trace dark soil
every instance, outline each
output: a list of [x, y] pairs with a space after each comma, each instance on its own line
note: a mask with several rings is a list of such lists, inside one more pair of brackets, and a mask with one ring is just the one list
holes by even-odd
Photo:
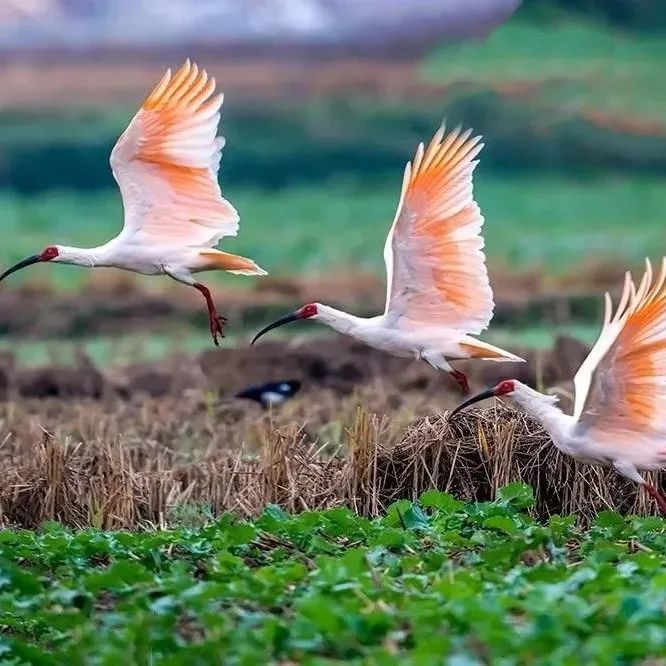
[[[207, 351], [193, 357], [177, 356], [161, 362], [137, 364], [105, 370], [97, 367], [82, 354], [74, 367], [49, 367], [26, 369], [17, 367], [11, 354], [7, 353], [0, 358], [0, 399], [19, 397], [43, 399], [80, 397], [96, 399], [111, 396], [129, 399], [136, 395], [156, 397], [181, 394], [190, 389], [214, 392], [221, 397], [230, 397], [253, 383], [294, 379], [302, 381], [304, 393], [314, 388], [330, 390], [339, 395], [349, 395], [360, 386], [380, 381], [385, 390], [398, 393], [447, 394], [457, 395], [456, 385], [447, 374], [434, 369], [424, 362], [393, 357], [346, 338], [328, 337], [297, 343], [270, 341], [251, 347], [226, 348]], [[528, 363], [459, 362], [456, 366], [468, 374], [473, 388], [492, 385], [505, 378], [513, 377], [532, 385], [550, 386], [570, 380], [589, 350], [575, 339], [559, 338], [552, 351], [516, 350]]]

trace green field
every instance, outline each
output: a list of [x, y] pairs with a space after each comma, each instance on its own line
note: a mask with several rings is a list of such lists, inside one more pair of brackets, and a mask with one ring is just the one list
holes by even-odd
[[[640, 262], [645, 255], [657, 257], [666, 253], [663, 212], [666, 207], [666, 194], [661, 177], [613, 177], [579, 180], [553, 176], [500, 178], [484, 174], [481, 163], [475, 193], [486, 217], [487, 254], [491, 263], [513, 269], [541, 267], [548, 271], [572, 271], [581, 261], [614, 259], [626, 265]], [[395, 175], [380, 187], [368, 188], [354, 182], [334, 182], [328, 186], [298, 187], [275, 191], [242, 188], [225, 192], [242, 214], [239, 237], [223, 241], [224, 249], [252, 256], [273, 275], [320, 273], [338, 270], [383, 271], [382, 247], [397, 203], [401, 168], [397, 164]], [[0, 226], [3, 230], [2, 262], [6, 265], [53, 243], [88, 246], [104, 243], [119, 231], [123, 214], [119, 195], [114, 192], [91, 194], [47, 193], [31, 196], [5, 192], [0, 195]], [[45, 266], [25, 271], [22, 278], [41, 276], [61, 286], [77, 284], [86, 272], [76, 268]]]
[[[441, 85], [441, 98], [373, 99], [353, 94], [311, 99], [301, 104], [249, 105], [229, 96], [220, 130], [229, 140], [222, 163], [223, 191], [242, 213], [240, 237], [224, 241], [224, 248], [254, 257], [273, 274], [287, 275], [349, 270], [382, 271], [382, 245], [396, 205], [403, 163], [412, 156], [418, 139], [427, 140], [442, 118], [476, 127], [487, 138], [476, 180], [476, 194], [487, 220], [485, 232], [490, 262], [508, 269], [543, 268], [547, 272], [574, 271], [580, 262], [614, 260], [623, 265], [636, 264], [646, 255], [659, 256], [666, 252], [663, 230], [666, 90], [662, 84], [666, 55], [659, 33], [625, 31], [541, 4], [509, 21], [485, 40], [442, 46], [426, 56], [414, 76]], [[7, 187], [0, 191], [0, 224], [4, 240], [0, 261], [3, 265], [52, 243], [94, 245], [104, 242], [120, 229], [122, 210], [108, 167], [108, 152], [134, 111], [131, 105], [97, 109], [93, 104], [86, 108], [6, 110], [0, 114], [1, 176]], [[79, 284], [82, 273], [64, 268], [41, 267], [31, 271], [65, 287]], [[585, 115], [590, 111], [632, 123], [648, 122], [637, 130], [599, 124]]]
[[631, 117], [666, 122], [666, 92], [663, 85], [663, 72], [666, 65], [666, 53], [661, 35], [639, 34], [610, 29], [600, 23], [575, 23], [569, 20], [535, 22], [513, 21], [497, 29], [487, 40], [440, 48], [425, 61], [424, 76], [431, 81], [473, 85], [484, 88], [514, 84], [534, 84], [542, 86], [536, 96], [542, 103], [558, 107], [564, 112], [577, 112], [594, 109], [624, 117]]
[[274, 663], [391, 665], [448, 663], [463, 664], [598, 664], [659, 663], [666, 640], [665, 520], [602, 513], [587, 531], [577, 526], [575, 518], [552, 517], [547, 524], [539, 524], [523, 513], [533, 502], [531, 488], [514, 483], [502, 490], [496, 503], [464, 504], [440, 492], [428, 491], [417, 506], [403, 500], [378, 520], [363, 519], [344, 508], [289, 516], [273, 505], [251, 524], [224, 517], [210, 523], [202, 510], [180, 511], [181, 527], [161, 532], [69, 531], [54, 523], [37, 531], [0, 532], [0, 650], [4, 664], [200, 664], [217, 663], [250, 665]]

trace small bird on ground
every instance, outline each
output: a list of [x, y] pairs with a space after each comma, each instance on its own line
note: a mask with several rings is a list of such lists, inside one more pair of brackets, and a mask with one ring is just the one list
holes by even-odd
[[235, 397], [249, 399], [257, 402], [266, 408], [284, 403], [287, 400], [292, 398], [297, 394], [301, 387], [301, 382], [297, 380], [285, 380], [287, 381], [271, 382], [251, 386], [244, 390], [238, 393]]
[[465, 393], [469, 393], [468, 377], [450, 365], [449, 360], [474, 359], [498, 361], [523, 361], [519, 357], [469, 336], [485, 330], [492, 318], [494, 303], [486, 266], [481, 231], [484, 219], [473, 197], [473, 172], [477, 163], [476, 157], [482, 148], [481, 137], [471, 137], [471, 131], [454, 130], [445, 136], [443, 127], [435, 134], [427, 149], [420, 143], [413, 161], [406, 166], [397, 212], [385, 243], [384, 256], [387, 272], [387, 294], [385, 311], [382, 315], [370, 318], [358, 317], [319, 303], [308, 304], [268, 325], [257, 334], [252, 343], [270, 330], [293, 321], [309, 319], [320, 321], [336, 330], [396, 356], [421, 358], [436, 368], [449, 372]]
[[124, 227], [118, 236], [104, 245], [88, 249], [54, 245], [18, 263], [0, 275], [0, 281], [19, 269], [41, 262], [72, 264], [87, 267], [113, 267], [148, 275], [166, 275], [199, 291], [205, 298], [213, 341], [218, 345], [226, 319], [218, 314], [208, 288], [193, 276], [199, 272], [217, 270], [243, 275], [266, 275], [265, 271], [250, 259], [220, 251], [214, 248], [223, 236], [236, 236], [240, 219], [233, 206], [222, 197], [217, 178], [224, 138], [216, 136], [223, 94], [214, 95], [216, 80], [188, 60], [174, 75], [168, 70], [120, 137], [111, 154], [111, 168], [120, 189], [124, 207]]
[[638, 288], [627, 272], [621, 298], [615, 311], [609, 293], [605, 297], [605, 313], [602, 331], [595, 345], [575, 376], [575, 403], [573, 415], [564, 414], [555, 404], [558, 398], [541, 394], [516, 380], [507, 380], [465, 401], [450, 413], [449, 419], [470, 405], [490, 397], [510, 396], [530, 415], [542, 423], [559, 450], [587, 464], [613, 467], [622, 475], [642, 485], [655, 500], [661, 512], [666, 514], [666, 496], [643, 479], [640, 472], [666, 468], [666, 257], [659, 275], [654, 281], [651, 263], [646, 259], [646, 269]]

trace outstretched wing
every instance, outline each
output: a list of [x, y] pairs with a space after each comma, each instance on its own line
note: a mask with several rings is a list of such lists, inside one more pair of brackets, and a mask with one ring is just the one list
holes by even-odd
[[471, 131], [454, 130], [445, 137], [441, 128], [435, 135], [427, 148], [420, 143], [413, 161], [406, 166], [399, 205], [385, 245], [384, 254], [387, 270], [387, 299], [385, 316], [394, 326], [408, 330], [423, 327], [441, 327], [476, 334], [487, 328], [492, 316], [494, 303], [483, 252], [484, 242], [480, 232], [485, 219], [473, 197], [473, 172], [478, 161], [474, 159], [483, 147], [478, 136], [470, 138]]
[[625, 442], [642, 435], [649, 438], [666, 437], [666, 258], [663, 258], [660, 275], [654, 281], [651, 263], [646, 259], [646, 269], [638, 289], [627, 272], [623, 293], [615, 313], [610, 296], [606, 293], [604, 325], [600, 337], [575, 377], [576, 397], [574, 415], [580, 428], [592, 430], [596, 436], [608, 441]]
[[111, 166], [121, 192], [125, 213], [124, 235], [131, 236], [133, 242], [191, 246], [214, 246], [222, 236], [235, 236], [238, 229], [238, 214], [232, 205], [222, 197], [217, 177], [224, 139], [216, 135], [224, 95], [213, 95], [216, 81], [187, 60], [174, 76], [168, 71], [144, 103], [119, 139], [111, 154]]

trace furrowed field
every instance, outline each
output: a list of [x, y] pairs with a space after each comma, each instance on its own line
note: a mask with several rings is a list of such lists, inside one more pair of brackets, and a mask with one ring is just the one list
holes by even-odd
[[[260, 84], [253, 84], [242, 63], [205, 62], [226, 93], [221, 131], [227, 138], [220, 177], [222, 191], [242, 215], [239, 237], [223, 240], [222, 249], [252, 257], [271, 272], [265, 279], [207, 275], [220, 309], [230, 320], [221, 350], [212, 347], [200, 295], [168, 280], [60, 266], [38, 266], [12, 276], [0, 286], [0, 649], [0, 663], [15, 666], [62, 664], [456, 664], [663, 664], [666, 651], [666, 525], [649, 496], [611, 471], [587, 467], [558, 453], [540, 424], [499, 401], [448, 422], [444, 414], [462, 399], [449, 377], [421, 362], [395, 358], [305, 324], [277, 331], [252, 348], [248, 341], [261, 326], [302, 304], [318, 301], [371, 317], [384, 308], [383, 244], [397, 204], [404, 164], [442, 122], [476, 128], [486, 143], [475, 173], [475, 196], [485, 216], [484, 238], [496, 305], [493, 323], [481, 338], [519, 354], [526, 364], [456, 363], [478, 391], [509, 376], [558, 395], [565, 411], [573, 410], [573, 377], [599, 332], [604, 291], [618, 296], [624, 272], [666, 255], [666, 122], [662, 84], [666, 55], [659, 31], [613, 27], [592, 14], [540, 10], [536, 1], [486, 41], [438, 48], [418, 62], [324, 62], [297, 68], [262, 62]], [[0, 266], [9, 265], [52, 244], [92, 246], [106, 242], [122, 225], [122, 205], [108, 165], [108, 153], [162, 65], [103, 61], [26, 64], [24, 71], [50, 86], [16, 87], [19, 76], [7, 76], [0, 110]], [[297, 397], [270, 411], [235, 395], [251, 384], [292, 379], [303, 382]], [[647, 476], [664, 489], [665, 473]]]

